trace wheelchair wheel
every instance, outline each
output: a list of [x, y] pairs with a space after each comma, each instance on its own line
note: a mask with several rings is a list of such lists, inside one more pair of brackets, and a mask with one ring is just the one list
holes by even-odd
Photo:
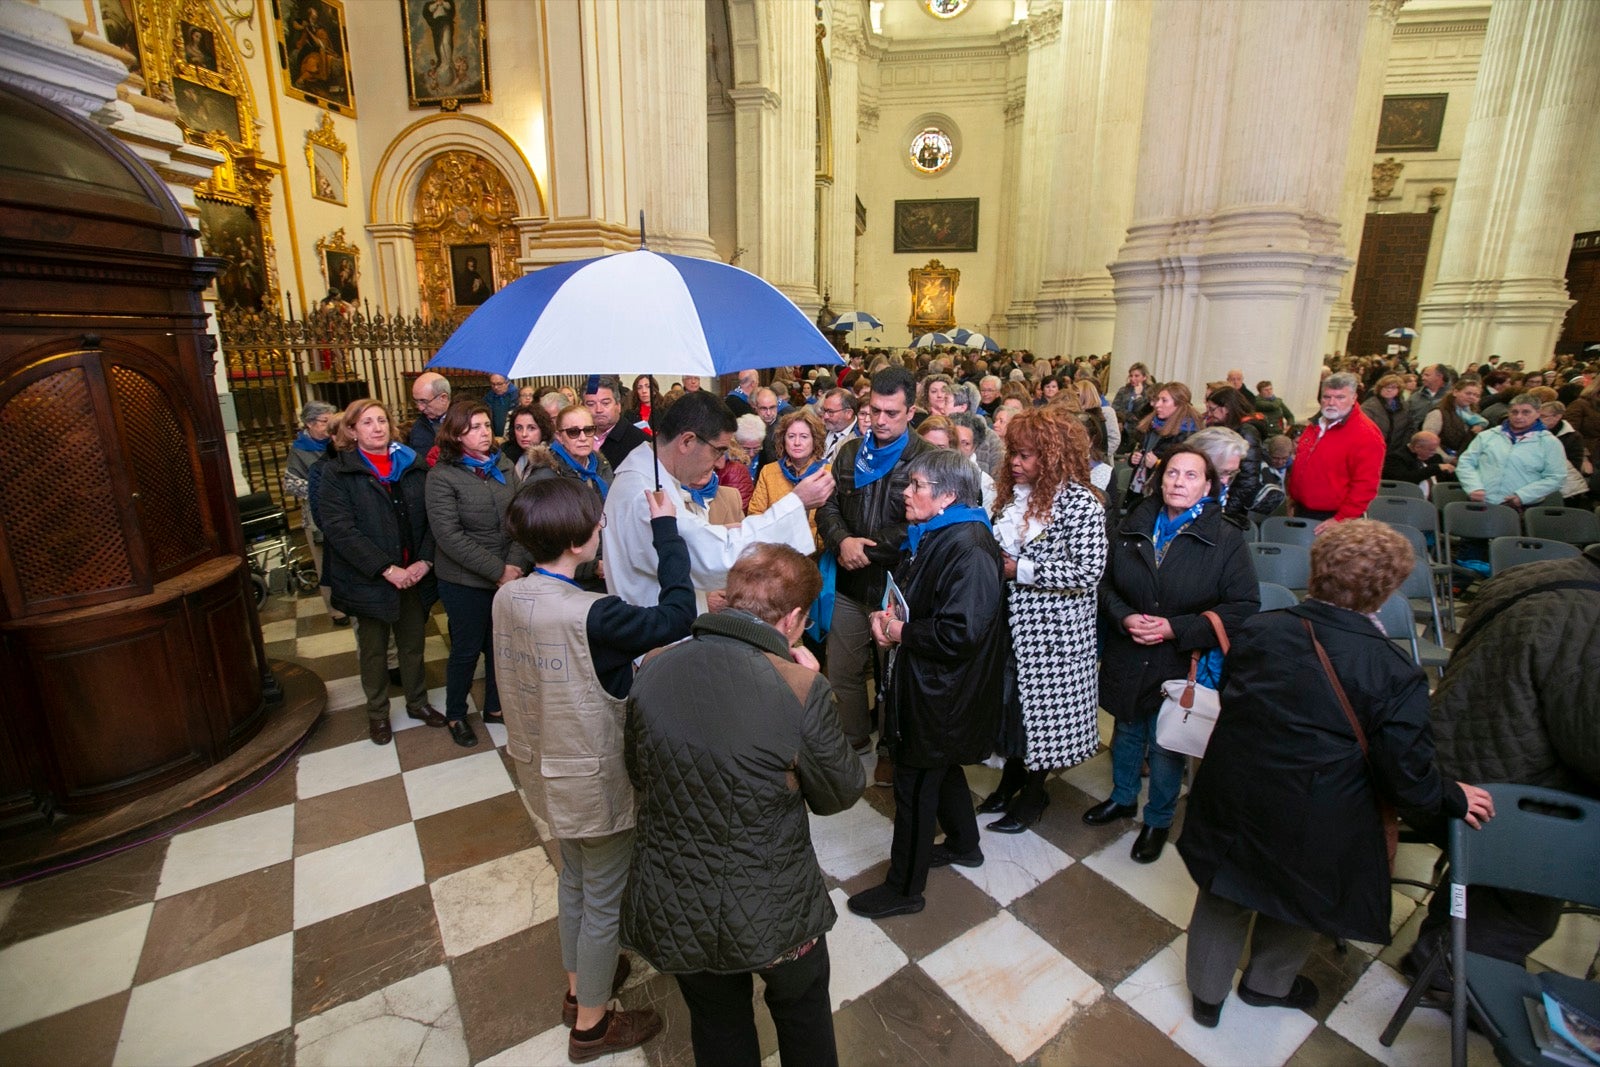
[[255, 602], [258, 610], [265, 606], [269, 596], [269, 590], [266, 580], [262, 575], [252, 572], [249, 577], [255, 594]]
[[291, 583], [296, 593], [304, 595], [316, 593], [319, 588], [319, 578], [315, 568], [308, 562], [298, 562], [293, 565], [290, 573]]

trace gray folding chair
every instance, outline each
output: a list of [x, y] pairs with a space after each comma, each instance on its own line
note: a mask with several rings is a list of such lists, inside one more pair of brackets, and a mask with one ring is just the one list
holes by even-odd
[[1250, 548], [1258, 581], [1272, 582], [1298, 592], [1308, 588], [1310, 571], [1309, 550], [1300, 545], [1269, 543], [1251, 543]]
[[1539, 506], [1526, 509], [1523, 515], [1524, 532], [1531, 537], [1564, 542], [1582, 547], [1600, 541], [1600, 516], [1586, 509], [1562, 507], [1545, 507]]
[[1509, 568], [1528, 563], [1576, 557], [1582, 554], [1579, 549], [1565, 542], [1518, 536], [1503, 536], [1491, 539], [1489, 560], [1492, 574], [1497, 575]]
[[1413, 622], [1432, 622], [1433, 639], [1415, 635], [1415, 626], [1411, 626], [1412, 646], [1417, 661], [1425, 668], [1436, 668], [1442, 675], [1451, 653], [1443, 644], [1443, 630], [1435, 585], [1433, 568], [1424, 557], [1415, 561], [1412, 572], [1402, 584], [1398, 594], [1405, 598], [1411, 609]]
[[1300, 545], [1309, 548], [1315, 538], [1320, 520], [1272, 516], [1265, 519], [1260, 526], [1260, 540], [1269, 543]]
[[1421, 500], [1426, 498], [1419, 484], [1409, 482], [1389, 480], [1379, 480], [1379, 495], [1406, 497]]
[[1442, 515], [1448, 504], [1456, 502], [1466, 502], [1470, 500], [1470, 495], [1455, 482], [1436, 482], [1430, 493], [1431, 499], [1438, 512]]
[[1453, 558], [1454, 547], [1451, 541], [1455, 538], [1470, 538], [1491, 541], [1497, 537], [1516, 536], [1522, 531], [1520, 517], [1514, 509], [1503, 505], [1466, 501], [1450, 503], [1444, 507], [1444, 535], [1443, 539], [1446, 563]]
[[1418, 666], [1423, 666], [1414, 617], [1409, 600], [1400, 591], [1396, 591], [1386, 600], [1377, 613], [1380, 624], [1390, 640], [1400, 644]]
[[1292, 590], [1282, 585], [1267, 581], [1258, 581], [1260, 601], [1259, 611], [1269, 611], [1292, 607], [1299, 603], [1299, 599]]
[[1439, 514], [1430, 502], [1413, 498], [1380, 495], [1370, 503], [1366, 517], [1386, 523], [1408, 537], [1416, 548], [1420, 540], [1422, 553], [1432, 566], [1435, 579], [1447, 604], [1447, 613], [1451, 628], [1455, 628], [1455, 608], [1451, 578], [1451, 569], [1447, 562], [1439, 525]]

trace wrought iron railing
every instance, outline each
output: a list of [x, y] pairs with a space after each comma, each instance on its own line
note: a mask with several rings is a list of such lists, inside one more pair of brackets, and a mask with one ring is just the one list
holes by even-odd
[[[341, 408], [368, 395], [380, 399], [403, 428], [415, 415], [410, 386], [454, 329], [454, 324], [428, 322], [417, 316], [389, 315], [369, 309], [348, 311], [315, 310], [302, 317], [235, 311], [219, 311], [218, 322], [237, 419], [241, 458], [253, 491], [265, 491], [292, 510], [296, 504], [283, 498], [282, 474], [290, 443], [299, 430], [298, 414], [304, 403], [320, 399]], [[477, 397], [488, 389], [487, 375], [446, 369], [455, 397]], [[581, 388], [581, 376], [518, 378], [514, 386], [570, 385]]]

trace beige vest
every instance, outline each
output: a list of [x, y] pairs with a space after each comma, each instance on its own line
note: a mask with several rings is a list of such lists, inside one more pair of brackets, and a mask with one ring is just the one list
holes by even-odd
[[508, 735], [507, 752], [516, 762], [518, 776], [535, 815], [547, 822], [554, 837], [568, 839], [604, 836], [634, 827], [635, 797], [624, 766], [623, 729], [625, 702], [608, 694], [597, 679], [589, 649], [586, 624], [590, 606], [604, 594], [587, 592], [558, 579], [535, 573], [501, 588], [494, 603], [495, 666]]

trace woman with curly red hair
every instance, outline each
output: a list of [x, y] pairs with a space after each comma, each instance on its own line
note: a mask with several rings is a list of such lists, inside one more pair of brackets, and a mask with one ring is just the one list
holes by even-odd
[[1049, 801], [1044, 786], [1049, 771], [1084, 762], [1098, 750], [1095, 618], [1097, 589], [1108, 553], [1103, 496], [1090, 482], [1089, 436], [1077, 418], [1053, 406], [1021, 412], [1009, 424], [997, 490], [994, 532], [1003, 552], [1022, 731], [1003, 730], [1001, 754], [1007, 757], [999, 787], [977, 806], [980, 813], [1006, 812], [1004, 817], [986, 826], [991, 831], [1017, 834], [1039, 820]]

